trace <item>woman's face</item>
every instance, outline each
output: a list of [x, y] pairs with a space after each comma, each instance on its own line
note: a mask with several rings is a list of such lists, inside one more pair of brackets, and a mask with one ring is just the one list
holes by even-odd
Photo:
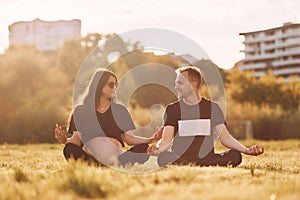
[[117, 85], [117, 80], [114, 78], [116, 77], [110, 76], [107, 82], [103, 88], [102, 91], [102, 96], [103, 96], [109, 99], [113, 98], [115, 96]]

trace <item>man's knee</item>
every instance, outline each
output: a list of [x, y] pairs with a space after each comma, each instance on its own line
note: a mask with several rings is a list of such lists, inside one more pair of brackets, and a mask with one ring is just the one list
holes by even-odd
[[166, 151], [162, 152], [158, 155], [158, 157], [157, 162], [160, 167], [163, 167], [169, 164], [171, 164], [177, 160], [175, 159], [177, 159], [173, 153]]
[[242, 161], [242, 156], [240, 152], [235, 150], [230, 150], [231, 163], [230, 164], [234, 167], [238, 166]]

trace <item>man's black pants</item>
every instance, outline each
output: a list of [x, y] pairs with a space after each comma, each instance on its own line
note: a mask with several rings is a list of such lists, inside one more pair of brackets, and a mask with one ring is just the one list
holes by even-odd
[[240, 152], [235, 150], [231, 150], [218, 154], [214, 154], [210, 156], [208, 156], [202, 159], [197, 158], [195, 159], [189, 159], [182, 156], [178, 156], [173, 152], [166, 151], [159, 154], [158, 159], [158, 165], [162, 167], [167, 165], [169, 164], [186, 165], [193, 164], [201, 166], [226, 166], [230, 165], [234, 167], [238, 166], [242, 161], [242, 156]]

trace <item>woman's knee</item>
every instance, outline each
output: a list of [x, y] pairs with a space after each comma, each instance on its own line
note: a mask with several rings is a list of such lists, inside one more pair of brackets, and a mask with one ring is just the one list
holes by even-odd
[[147, 150], [149, 146], [148, 144], [141, 144], [137, 145], [133, 147], [129, 150], [130, 152], [139, 153], [147, 153]]
[[76, 145], [71, 143], [67, 143], [64, 148], [63, 151], [64, 156], [66, 160], [69, 160], [71, 158], [75, 159], [75, 160], [83, 157], [83, 155], [81, 147], [80, 147]]

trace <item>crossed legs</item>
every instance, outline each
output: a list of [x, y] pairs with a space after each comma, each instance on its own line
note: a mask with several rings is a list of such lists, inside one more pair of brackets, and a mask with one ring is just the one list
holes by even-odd
[[182, 165], [195, 164], [201, 166], [226, 166], [230, 165], [234, 167], [238, 166], [241, 162], [242, 161], [242, 157], [241, 153], [235, 150], [231, 150], [218, 154], [214, 154], [208, 158], [203, 159], [187, 160], [177, 155], [173, 152], [170, 152], [166, 151], [159, 154], [158, 159], [158, 165], [162, 167], [167, 165], [170, 164], [175, 164]]
[[[145, 152], [147, 152], [148, 144], [141, 144], [135, 146], [131, 148], [127, 151], [123, 153], [119, 156], [119, 161], [121, 165], [139, 163], [141, 164], [145, 162], [149, 159], [149, 155]], [[91, 163], [99, 164], [99, 162], [91, 155], [87, 153], [80, 147], [76, 145], [71, 143], [67, 143], [64, 148], [63, 151], [64, 156], [67, 161], [71, 158], [75, 160], [81, 160], [86, 162]]]

